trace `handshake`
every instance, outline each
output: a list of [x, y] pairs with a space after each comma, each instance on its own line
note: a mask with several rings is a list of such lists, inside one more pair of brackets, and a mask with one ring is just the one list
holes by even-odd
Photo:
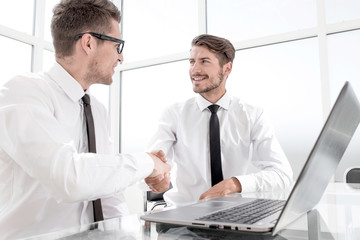
[[170, 183], [170, 171], [171, 167], [167, 164], [167, 160], [163, 151], [161, 150], [157, 150], [159, 151], [154, 151], [150, 153], [148, 153], [152, 158], [154, 162], [154, 167], [153, 171], [149, 176], [145, 178], [145, 183], [148, 185], [152, 192], [157, 193], [161, 193], [169, 189]]

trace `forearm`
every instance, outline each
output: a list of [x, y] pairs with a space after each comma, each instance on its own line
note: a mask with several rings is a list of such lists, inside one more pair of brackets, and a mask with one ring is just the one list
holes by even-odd
[[242, 188], [242, 192], [269, 191], [279, 189], [284, 189], [290, 187], [292, 183], [292, 179], [289, 175], [281, 174], [283, 173], [275, 170], [262, 170], [262, 171], [255, 173], [240, 176], [236, 176], [236, 177], [239, 181], [241, 184]]
[[121, 191], [126, 187], [147, 176], [153, 171], [154, 165], [152, 159], [148, 155], [144, 153], [137, 155], [106, 155], [86, 153], [80, 153], [76, 150], [74, 141], [68, 137], [49, 112], [39, 108], [30, 108], [24, 105], [22, 109], [21, 106], [3, 108], [0, 112], [1, 119], [0, 126], [0, 147], [30, 176], [38, 180], [48, 191], [54, 198], [61, 202], [68, 202], [94, 199], [103, 196], [108, 196], [116, 192]]

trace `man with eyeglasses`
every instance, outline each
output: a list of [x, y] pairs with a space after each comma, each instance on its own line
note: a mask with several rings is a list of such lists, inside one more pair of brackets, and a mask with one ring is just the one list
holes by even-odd
[[[125, 154], [114, 154], [109, 136], [109, 120], [105, 107], [89, 93], [89, 87], [94, 84], [111, 84], [114, 70], [118, 63], [123, 61], [122, 51], [124, 46], [119, 30], [120, 12], [110, 0], [62, 0], [55, 8], [51, 26], [56, 62], [48, 72], [16, 76], [0, 87], [0, 239], [9, 239], [22, 238], [61, 230], [93, 222], [93, 200], [100, 200], [101, 218], [105, 219], [119, 216], [128, 212], [122, 192], [127, 187], [146, 177], [154, 177], [167, 178], [170, 170], [160, 150], [149, 153]], [[91, 122], [85, 115], [90, 108], [93, 117]]]

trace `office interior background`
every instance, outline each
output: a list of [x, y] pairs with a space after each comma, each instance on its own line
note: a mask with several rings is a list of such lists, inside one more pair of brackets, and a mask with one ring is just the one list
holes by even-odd
[[[123, 153], [142, 152], [146, 150], [147, 143], [156, 129], [158, 119], [163, 109], [170, 104], [195, 96], [188, 74], [188, 58], [191, 40], [200, 33], [208, 33], [229, 39], [236, 47], [236, 56], [233, 65], [233, 70], [227, 81], [227, 89], [230, 93], [265, 109], [273, 122], [277, 136], [294, 170], [294, 180], [298, 176], [314, 144], [344, 82], [349, 81], [360, 99], [360, 1], [355, 0], [175, 0], [113, 0], [122, 12], [121, 28], [122, 36], [125, 41], [124, 56], [125, 61], [117, 67], [112, 86], [96, 85], [91, 87], [91, 91], [109, 110], [115, 151]], [[0, 47], [1, 85], [18, 73], [44, 71], [54, 64], [54, 58], [50, 26], [52, 9], [59, 0], [18, 0], [4, 2], [0, 10]], [[360, 131], [358, 128], [334, 176], [332, 181], [343, 181], [343, 175], [347, 168], [360, 165]], [[143, 190], [138, 186], [131, 186], [125, 193], [131, 212], [141, 212], [143, 204]]]

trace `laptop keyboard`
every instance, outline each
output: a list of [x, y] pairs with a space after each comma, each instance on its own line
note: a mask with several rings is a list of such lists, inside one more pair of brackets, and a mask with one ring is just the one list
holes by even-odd
[[286, 201], [282, 200], [264, 199], [256, 199], [256, 200], [227, 209], [207, 215], [203, 217], [197, 219], [197, 220], [208, 221], [214, 221], [230, 223], [236, 223], [251, 224], [256, 222], [266, 217], [267, 217], [276, 212], [282, 210], [283, 207]]

